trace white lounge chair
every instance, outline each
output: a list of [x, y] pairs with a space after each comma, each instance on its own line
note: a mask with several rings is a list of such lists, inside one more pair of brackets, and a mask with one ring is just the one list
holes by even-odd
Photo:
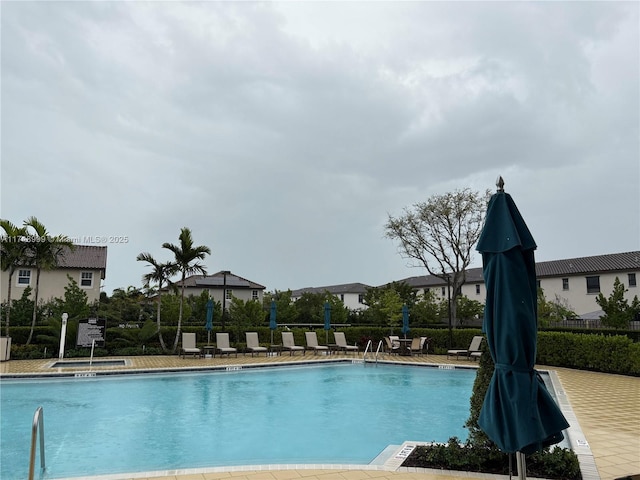
[[475, 358], [477, 352], [481, 352], [481, 344], [484, 337], [482, 336], [474, 336], [470, 344], [469, 348], [465, 350], [459, 349], [448, 350], [447, 354], [447, 358], [454, 355], [456, 356], [456, 360], [461, 356], [469, 358], [472, 354]]
[[187, 355], [192, 355], [199, 358], [201, 357], [201, 350], [196, 347], [196, 337], [195, 333], [183, 332], [182, 335], [182, 345], [180, 354], [183, 359]]
[[245, 332], [246, 338], [247, 350], [251, 351], [251, 356], [256, 353], [264, 352], [267, 357], [268, 349], [259, 345], [259, 340], [257, 332]]
[[338, 348], [338, 349], [342, 350], [346, 352], [352, 351], [357, 353], [359, 349], [357, 345], [351, 345], [347, 344], [346, 338], [344, 332], [334, 332], [334, 336], [335, 342]]
[[216, 333], [216, 352], [219, 354], [225, 354], [229, 355], [234, 352], [237, 358], [237, 348], [230, 347], [229, 338], [229, 333]]
[[305, 347], [295, 345], [295, 341], [294, 339], [293, 332], [282, 332], [282, 348], [289, 351], [291, 356], [296, 351], [302, 351], [304, 356], [305, 353]]
[[315, 355], [319, 351], [323, 351], [328, 352], [328, 347], [323, 345], [319, 345], [318, 342], [317, 335], [315, 331], [311, 332], [305, 332], [306, 346], [307, 350], [313, 350]]

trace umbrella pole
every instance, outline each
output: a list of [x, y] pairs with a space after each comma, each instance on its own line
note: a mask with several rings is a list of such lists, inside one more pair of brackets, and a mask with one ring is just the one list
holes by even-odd
[[210, 345], [210, 333], [212, 332], [208, 331], [208, 336], [207, 345]]
[[521, 452], [517, 451], [519, 452], [516, 452], [516, 458], [518, 475], [518, 479], [521, 480], [526, 480], [526, 464], [525, 455]]

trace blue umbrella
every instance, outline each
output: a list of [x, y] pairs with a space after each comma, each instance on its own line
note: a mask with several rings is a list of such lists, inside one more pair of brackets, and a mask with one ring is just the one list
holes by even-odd
[[410, 331], [409, 322], [409, 312], [408, 308], [406, 304], [404, 304], [402, 308], [402, 317], [403, 321], [402, 332], [404, 335], [406, 340], [406, 334]]
[[559, 442], [563, 439], [562, 431], [569, 426], [535, 369], [537, 338], [537, 287], [534, 254], [537, 245], [510, 195], [502, 191], [503, 181], [499, 177], [498, 190], [490, 199], [483, 229], [476, 249], [482, 253], [484, 278], [487, 291], [483, 327], [495, 367], [478, 420], [479, 426], [500, 449], [508, 453], [518, 452], [518, 463], [524, 465], [524, 454], [532, 453]]
[[276, 313], [276, 304], [275, 300], [271, 300], [270, 313], [270, 322], [269, 326], [271, 331], [271, 343], [273, 346], [273, 333], [276, 328], [277, 330]]
[[324, 307], [324, 327], [326, 335], [326, 339], [325, 344], [328, 344], [328, 333], [331, 328], [331, 306], [329, 302], [325, 302]]
[[210, 342], [210, 335], [213, 328], [213, 301], [210, 297], [206, 305], [206, 323], [205, 327], [208, 333], [208, 339], [207, 343], [209, 346]]

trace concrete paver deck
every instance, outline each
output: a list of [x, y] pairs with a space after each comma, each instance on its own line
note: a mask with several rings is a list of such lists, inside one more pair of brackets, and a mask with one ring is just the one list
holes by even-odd
[[[591, 450], [601, 480], [612, 480], [629, 475], [640, 474], [640, 378], [551, 367], [537, 366], [542, 370], [555, 370]], [[179, 480], [214, 480], [230, 478], [237, 480], [365, 480], [369, 479], [396, 480], [458, 480], [472, 478], [500, 478], [495, 476], [462, 472], [449, 472], [433, 470], [400, 468], [393, 471], [376, 466], [366, 466], [354, 469], [349, 466], [282, 466], [203, 469], [181, 472], [162, 472], [161, 476], [150, 477], [140, 474], [116, 478]], [[307, 354], [253, 357], [249, 356], [181, 359], [177, 356], [122, 357], [128, 363], [121, 367], [93, 366], [92, 371], [200, 369], [253, 364], [274, 364], [305, 361], [309, 362], [324, 361], [328, 358], [346, 358], [361, 359], [362, 355], [340, 355], [328, 357], [307, 352]], [[16, 360], [0, 363], [0, 377], [44, 375], [68, 373], [74, 369], [49, 368], [53, 360]], [[422, 356], [400, 357], [393, 356], [392, 360], [407, 363], [421, 363], [477, 366], [473, 361], [449, 359], [444, 356], [424, 355]], [[103, 476], [94, 478], [106, 479], [115, 477]], [[85, 366], [79, 370], [88, 371]]]

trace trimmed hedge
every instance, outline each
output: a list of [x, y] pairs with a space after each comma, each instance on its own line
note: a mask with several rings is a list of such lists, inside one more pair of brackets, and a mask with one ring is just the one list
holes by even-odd
[[635, 343], [626, 336], [613, 336], [598, 334], [582, 334], [555, 332], [539, 332], [538, 337], [537, 363], [540, 364], [627, 375], [640, 376], [640, 343]]

